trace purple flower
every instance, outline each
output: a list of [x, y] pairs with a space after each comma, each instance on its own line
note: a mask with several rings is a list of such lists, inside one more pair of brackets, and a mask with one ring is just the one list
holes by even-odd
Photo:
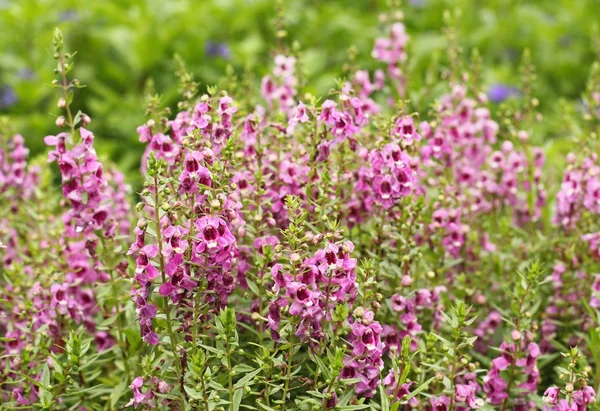
[[432, 408], [432, 411], [448, 411], [449, 409], [450, 402], [450, 398], [444, 395], [437, 397], [433, 397], [430, 399], [430, 403]]
[[19, 70], [17, 74], [20, 79], [25, 80], [31, 80], [34, 78], [35, 74], [30, 68], [24, 67]]
[[206, 216], [201, 218], [195, 223], [198, 231], [198, 236], [197, 238], [199, 241], [195, 249], [196, 253], [205, 253], [214, 254], [224, 252], [227, 247], [235, 243], [235, 239], [229, 230], [227, 223], [221, 217], [214, 217]]
[[8, 85], [0, 87], [0, 109], [6, 109], [15, 104], [18, 99], [16, 94], [13, 88]]
[[97, 348], [99, 352], [103, 351], [113, 346], [116, 342], [116, 340], [106, 331], [99, 331], [95, 333], [94, 337]]
[[220, 57], [228, 61], [231, 57], [231, 51], [227, 43], [222, 42], [218, 42], [208, 41], [205, 46], [205, 53], [210, 57]]
[[499, 103], [506, 100], [511, 97], [516, 96], [520, 94], [517, 88], [509, 86], [502, 84], [495, 84], [490, 87], [488, 91], [488, 95], [490, 100], [495, 103]]

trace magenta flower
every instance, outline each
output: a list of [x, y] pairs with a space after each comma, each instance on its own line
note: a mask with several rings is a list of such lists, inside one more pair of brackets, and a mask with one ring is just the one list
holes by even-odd
[[449, 409], [450, 402], [450, 398], [444, 395], [437, 397], [433, 397], [430, 399], [430, 403], [432, 408], [432, 411], [448, 411]]
[[214, 254], [224, 252], [226, 248], [234, 244], [235, 243], [235, 239], [229, 230], [227, 223], [222, 218], [205, 216], [196, 221], [195, 224], [198, 231], [198, 235], [197, 237], [198, 243], [195, 249], [196, 253], [205, 253]]
[[394, 133], [400, 137], [407, 145], [412, 145], [414, 141], [420, 141], [421, 137], [418, 133], [415, 127], [413, 119], [411, 116], [405, 116], [397, 119], [394, 126]]
[[380, 335], [382, 331], [382, 328], [380, 324], [376, 322], [370, 324], [366, 326], [355, 321], [352, 325], [352, 333], [355, 338], [355, 342], [353, 350], [353, 354], [356, 356], [360, 356], [365, 353], [381, 352], [383, 349], [383, 345], [381, 341]]
[[318, 300], [320, 293], [315, 291], [310, 291], [306, 285], [304, 284], [292, 281], [286, 287], [288, 294], [292, 299], [292, 304], [289, 311], [291, 315], [297, 316], [304, 312], [308, 312], [311, 316], [314, 310], [308, 310], [312, 308], [318, 307]]
[[484, 402], [480, 399], [476, 399], [476, 386], [474, 382], [470, 380], [469, 384], [456, 384], [455, 389], [455, 401], [458, 403], [466, 403], [470, 409], [478, 409]]

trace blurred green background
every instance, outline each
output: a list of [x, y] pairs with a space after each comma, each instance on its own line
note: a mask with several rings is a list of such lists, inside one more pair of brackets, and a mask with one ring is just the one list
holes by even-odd
[[[253, 72], [256, 84], [269, 69], [277, 28], [274, 2], [265, 0], [99, 0], [0, 0], [0, 114], [8, 114], [14, 121], [14, 128], [25, 136], [34, 154], [44, 151], [43, 136], [55, 133], [55, 90], [50, 87], [55, 63], [50, 54], [53, 28], [61, 27], [69, 50], [77, 50], [75, 74], [88, 87], [77, 92], [74, 105], [92, 116], [90, 128], [96, 133], [99, 154], [114, 160], [126, 171], [136, 170], [143, 147], [137, 140], [136, 127], [145, 121], [145, 84], [152, 79], [165, 104], [175, 108], [178, 96], [174, 54], [179, 53], [202, 86], [217, 84], [229, 63], [237, 73]], [[597, 50], [593, 40], [593, 25], [600, 20], [600, 3], [596, 0], [456, 0], [404, 0], [403, 11], [409, 36], [410, 88], [416, 90], [422, 87], [428, 69], [439, 56], [443, 65], [446, 42], [443, 32], [443, 10], [463, 10], [458, 23], [459, 42], [467, 54], [476, 46], [483, 56], [485, 88], [497, 93], [502, 87], [517, 87], [519, 83], [519, 60], [524, 48], [530, 48], [538, 71], [537, 93], [545, 117], [543, 139], [553, 139], [558, 132], [555, 126], [560, 120], [559, 98], [564, 98], [574, 110], [579, 104], [591, 64], [596, 58]], [[289, 34], [287, 41], [297, 40], [301, 44], [303, 67], [309, 86], [304, 90], [323, 95], [341, 74], [351, 45], [358, 49], [357, 66], [371, 69], [382, 67], [369, 56], [374, 40], [385, 28], [379, 16], [388, 10], [387, 0], [286, 0], [284, 16]]]

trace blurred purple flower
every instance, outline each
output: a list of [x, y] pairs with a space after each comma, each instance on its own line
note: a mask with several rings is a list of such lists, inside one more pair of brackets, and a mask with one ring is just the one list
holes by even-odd
[[417, 8], [422, 8], [426, 7], [427, 3], [427, 0], [408, 0], [408, 3], [412, 6], [416, 7]]
[[23, 80], [31, 80], [33, 79], [35, 75], [33, 71], [29, 68], [25, 67], [19, 70], [17, 74], [18, 77]]
[[570, 45], [573, 41], [573, 36], [567, 35], [565, 35], [560, 38], [559, 43], [562, 47], [566, 47]]
[[17, 102], [17, 96], [13, 88], [7, 85], [0, 88], [0, 109], [5, 109], [13, 105]]
[[75, 21], [79, 19], [79, 15], [77, 11], [68, 9], [61, 12], [59, 16], [59, 21], [65, 22], [70, 21]]
[[520, 94], [518, 89], [514, 87], [503, 84], [493, 84], [488, 91], [488, 95], [490, 100], [495, 103], [499, 103], [506, 100], [510, 97], [517, 96]]
[[229, 47], [226, 43], [208, 41], [205, 46], [206, 54], [210, 57], [220, 57], [227, 60], [231, 58], [231, 51]]

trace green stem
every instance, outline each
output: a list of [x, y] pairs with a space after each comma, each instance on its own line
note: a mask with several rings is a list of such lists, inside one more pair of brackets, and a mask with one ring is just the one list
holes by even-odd
[[203, 402], [204, 400], [205, 411], [210, 411], [210, 409], [208, 399], [205, 382], [204, 375], [206, 371], [206, 364], [205, 364], [201, 374], [200, 377], [201, 384], [202, 388], [202, 392]]
[[226, 349], [227, 359], [228, 381], [228, 388], [229, 398], [230, 410], [232, 409], [233, 399], [233, 379], [232, 372], [231, 351], [231, 347], [229, 339], [229, 335], [225, 335], [226, 341]]
[[120, 306], [119, 295], [117, 289], [113, 270], [109, 270], [110, 274], [114, 297], [116, 302], [115, 307], [117, 314], [117, 331], [119, 343], [121, 350], [125, 372], [127, 376], [127, 381], [129, 382], [130, 375], [130, 371], [128, 363], [127, 354], [126, 344], [124, 339], [124, 335], [122, 319], [122, 312]]
[[283, 394], [282, 401], [283, 399], [283, 409], [286, 409], [285, 405], [287, 401], [287, 397], [290, 389], [291, 372], [292, 366], [293, 350], [294, 346], [290, 341], [290, 345], [288, 353], [286, 372], [286, 379]]
[[[156, 229], [156, 233], [159, 252], [158, 252], [160, 268], [160, 272], [163, 284], [167, 282], [165, 271], [165, 266], [164, 257], [162, 253], [162, 236], [160, 222], [159, 193], [158, 195], [159, 188], [157, 175], [154, 178], [154, 205]], [[176, 338], [172, 328], [169, 306], [169, 302], [168, 297], [164, 297], [163, 304], [164, 305], [163, 310], [166, 317], [167, 329], [170, 341], [170, 345], [172, 351], [177, 372], [177, 380], [181, 381], [182, 368], [179, 357], [179, 353], [177, 351]], [[185, 391], [182, 385], [181, 390], [182, 395], [185, 399]]]
[[457, 353], [458, 339], [456, 338], [454, 339], [453, 352], [453, 356], [454, 356], [450, 378], [451, 391], [451, 395], [449, 409], [450, 411], [454, 411], [455, 407], [454, 399], [455, 397], [455, 382], [454, 382], [456, 375], [457, 362], [456, 357], [457, 359]]
[[68, 99], [68, 94], [69, 86], [67, 82], [66, 71], [63, 53], [61, 51], [58, 53], [59, 57], [59, 61], [61, 69], [61, 78], [62, 82], [63, 96], [65, 100], [65, 104], [66, 104], [65, 108], [69, 125], [71, 130], [71, 135], [74, 140], [75, 136], [75, 127]]

